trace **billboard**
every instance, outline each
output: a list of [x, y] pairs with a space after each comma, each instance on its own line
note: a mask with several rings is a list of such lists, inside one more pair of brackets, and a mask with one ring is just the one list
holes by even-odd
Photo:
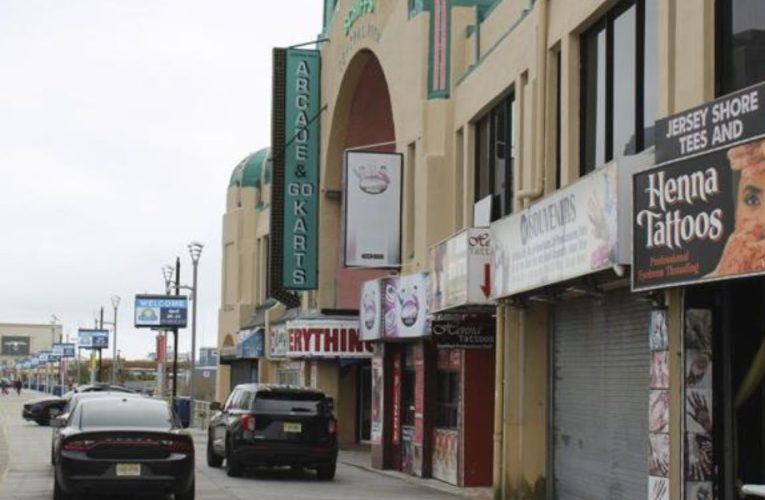
[[78, 329], [78, 347], [84, 349], [97, 349], [108, 348], [109, 342], [109, 332], [107, 330]]
[[637, 173], [634, 178], [633, 247], [632, 283], [634, 290], [645, 290], [761, 274], [765, 274], [765, 213], [761, 209], [765, 187], [765, 113], [761, 108], [764, 98], [765, 84], [761, 84], [724, 97], [657, 122], [656, 157], [666, 161], [652, 170]]
[[345, 267], [397, 267], [401, 265], [401, 220], [403, 155], [396, 153], [383, 153], [352, 151], [346, 151], [345, 156], [344, 187]]
[[75, 357], [75, 352], [76, 348], [74, 343], [57, 343], [52, 345], [52, 353], [54, 357], [61, 358], [71, 358]]
[[185, 328], [187, 324], [188, 310], [188, 298], [185, 296], [169, 295], [136, 295], [135, 300], [135, 328], [151, 328], [155, 329], [172, 328]]
[[26, 336], [17, 336], [3, 335], [0, 339], [0, 354], [6, 356], [25, 356], [30, 354], [30, 337]]

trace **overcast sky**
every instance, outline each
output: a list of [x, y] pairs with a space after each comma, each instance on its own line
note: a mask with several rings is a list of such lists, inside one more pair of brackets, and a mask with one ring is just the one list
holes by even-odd
[[[161, 267], [181, 257], [183, 283], [191, 283], [191, 264], [186, 245], [194, 239], [204, 243], [199, 276], [198, 345], [215, 346], [220, 298], [221, 226], [227, 184], [232, 169], [245, 155], [270, 143], [271, 48], [313, 40], [321, 29], [321, 0], [62, 0], [0, 0], [0, 322], [49, 322], [53, 312], [61, 318], [65, 333], [75, 336], [78, 326], [92, 327], [94, 311], [103, 304], [108, 321], [112, 318], [110, 295], [121, 295], [118, 347], [131, 358], [144, 357], [155, 348], [152, 333], [132, 328], [134, 293], [163, 291]], [[181, 334], [181, 352], [190, 349], [190, 330]]]

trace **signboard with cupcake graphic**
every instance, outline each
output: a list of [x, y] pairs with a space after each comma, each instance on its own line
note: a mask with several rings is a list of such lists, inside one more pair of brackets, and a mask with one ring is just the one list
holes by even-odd
[[765, 83], [718, 99], [707, 104], [657, 122], [656, 158], [665, 162], [653, 169], [636, 174], [634, 179], [633, 290], [643, 290], [765, 273], [765, 137]]
[[365, 282], [361, 290], [360, 334], [362, 340], [386, 340], [425, 337], [431, 334], [431, 322], [429, 313], [430, 275], [425, 272], [399, 276], [390, 276]]

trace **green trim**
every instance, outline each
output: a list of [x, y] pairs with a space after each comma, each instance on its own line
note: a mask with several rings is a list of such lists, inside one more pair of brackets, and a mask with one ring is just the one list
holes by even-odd
[[429, 10], [426, 6], [426, 2], [429, 3], [429, 0], [408, 0], [408, 18], [410, 19], [420, 14]]
[[[521, 15], [502, 35], [474, 64], [468, 67], [463, 75], [456, 80], [455, 86], [461, 85], [473, 72], [476, 68], [480, 66], [503, 41], [520, 25], [522, 21], [526, 19], [536, 5], [536, 0], [530, 0], [530, 6], [522, 11]], [[476, 36], [480, 36], [480, 26], [476, 33]]]

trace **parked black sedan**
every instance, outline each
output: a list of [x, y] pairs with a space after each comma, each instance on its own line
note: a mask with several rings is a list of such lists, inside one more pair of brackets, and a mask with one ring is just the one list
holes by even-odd
[[64, 408], [74, 394], [82, 392], [107, 391], [129, 393], [134, 391], [122, 386], [104, 384], [80, 385], [79, 386], [60, 397], [54, 396], [45, 396], [26, 402], [23, 407], [22, 412], [22, 417], [26, 420], [35, 422], [42, 426], [49, 425], [52, 419], [63, 413]]
[[337, 422], [332, 413], [332, 400], [319, 391], [288, 386], [256, 384], [244, 384], [236, 387], [221, 410], [213, 416], [208, 432], [207, 462], [210, 467], [221, 467], [225, 458], [227, 474], [233, 477], [241, 475], [245, 466], [283, 466], [314, 468], [320, 480], [331, 480], [335, 477], [337, 454]]
[[117, 494], [154, 495], [174, 494], [176, 500], [193, 500], [195, 495], [194, 468], [194, 449], [192, 437], [182, 429], [177, 417], [166, 402], [154, 399], [127, 397], [86, 398], [78, 404], [64, 424], [58, 419], [53, 421], [53, 425], [62, 425], [57, 437], [54, 491], [54, 500], [68, 500], [74, 495], [113, 495]]

